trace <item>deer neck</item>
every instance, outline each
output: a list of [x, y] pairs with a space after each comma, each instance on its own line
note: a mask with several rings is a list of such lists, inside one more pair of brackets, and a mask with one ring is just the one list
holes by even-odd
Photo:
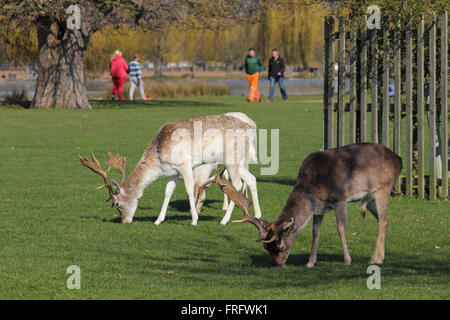
[[287, 235], [285, 240], [288, 247], [292, 246], [297, 236], [305, 227], [313, 214], [313, 201], [306, 195], [302, 192], [294, 189], [294, 190], [289, 197], [283, 210], [276, 223], [282, 223], [285, 221], [289, 221], [292, 217], [294, 220], [294, 225], [291, 231]]
[[124, 182], [121, 188], [123, 188], [128, 195], [139, 198], [142, 194], [145, 188], [147, 187], [156, 180], [161, 177], [164, 173], [161, 167], [161, 164], [158, 155], [148, 150], [146, 150], [140, 160], [136, 166]]

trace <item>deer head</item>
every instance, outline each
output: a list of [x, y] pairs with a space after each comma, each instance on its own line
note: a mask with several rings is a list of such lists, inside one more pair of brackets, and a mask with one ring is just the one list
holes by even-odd
[[233, 223], [238, 223], [247, 222], [255, 226], [261, 235], [255, 240], [258, 242], [263, 242], [264, 248], [268, 251], [271, 258], [271, 264], [274, 266], [280, 267], [284, 266], [289, 254], [292, 243], [291, 239], [288, 239], [291, 230], [294, 225], [294, 218], [291, 217], [289, 220], [285, 221], [281, 220], [281, 221], [270, 222], [253, 217], [249, 213], [249, 207], [251, 203], [245, 195], [245, 194], [235, 189], [231, 183], [226, 178], [222, 177], [218, 167], [214, 178], [223, 192], [228, 195], [231, 200], [244, 212], [244, 218], [240, 220], [234, 220]]
[[[126, 164], [126, 158], [121, 156], [118, 154], [114, 156], [109, 152], [108, 154], [110, 158], [108, 162], [109, 168], [104, 172], [99, 162], [93, 153], [91, 153], [92, 161], [89, 161], [86, 157], [79, 156], [80, 162], [79, 164], [88, 168], [103, 178], [104, 184], [96, 188], [98, 190], [104, 188], [108, 188], [109, 196], [106, 202], [112, 199], [112, 207], [115, 207], [118, 211], [121, 217], [122, 223], [130, 223], [133, 215], [137, 206], [137, 200], [134, 198], [128, 198], [126, 193], [121, 186], [126, 178], [125, 172]], [[111, 167], [119, 171], [122, 176], [121, 184], [120, 185], [113, 179], [109, 180], [107, 174], [110, 171]]]

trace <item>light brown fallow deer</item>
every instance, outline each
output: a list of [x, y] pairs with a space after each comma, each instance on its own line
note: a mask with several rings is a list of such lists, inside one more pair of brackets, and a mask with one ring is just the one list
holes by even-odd
[[[80, 156], [80, 164], [86, 166], [104, 179], [104, 185], [100, 188], [107, 187], [109, 192], [109, 197], [121, 215], [122, 223], [130, 223], [135, 213], [139, 199], [142, 195], [146, 187], [162, 176], [168, 177], [163, 204], [158, 218], [155, 222], [156, 226], [164, 221], [168, 205], [180, 175], [183, 177], [186, 191], [189, 201], [192, 218], [192, 225], [196, 225], [198, 220], [196, 204], [196, 196], [201, 194], [195, 190], [195, 182], [194, 177], [195, 169], [201, 166], [206, 166], [199, 175], [197, 185], [204, 181], [211, 171], [221, 163], [225, 166], [234, 186], [239, 191], [242, 187], [242, 181], [249, 187], [252, 197], [256, 217], [261, 217], [255, 178], [248, 169], [250, 162], [257, 163], [256, 148], [256, 124], [246, 114], [235, 112], [224, 114], [201, 117], [168, 123], [162, 126], [147, 148], [136, 166], [129, 176], [125, 175], [125, 158], [118, 155], [110, 158], [108, 165], [122, 172], [122, 180], [120, 184], [113, 180], [109, 181], [106, 173], [110, 170], [103, 171], [97, 159], [92, 153], [92, 161]], [[231, 201], [220, 224], [226, 225], [230, 219], [235, 204]], [[235, 147], [238, 139], [244, 139], [244, 144], [237, 144], [242, 147]]]

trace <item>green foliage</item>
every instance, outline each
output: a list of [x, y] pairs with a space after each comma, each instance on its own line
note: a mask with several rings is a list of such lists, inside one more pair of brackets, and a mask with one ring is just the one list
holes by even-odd
[[[307, 299], [449, 299], [448, 202], [417, 200], [413, 198], [392, 198], [388, 211], [390, 216], [386, 242], [386, 259], [381, 268], [381, 290], [367, 290], [367, 264], [375, 245], [378, 227], [372, 215], [362, 220], [357, 203], [349, 206], [347, 239], [353, 260], [352, 266], [344, 266], [341, 248], [333, 212], [326, 215], [323, 223], [319, 245], [317, 266], [310, 270], [305, 268], [311, 244], [311, 221], [299, 236], [284, 269], [270, 269], [268, 255], [261, 244], [254, 241], [258, 233], [250, 224], [231, 224], [220, 227], [222, 194], [214, 184], [207, 191], [207, 199], [197, 227], [191, 226], [189, 208], [182, 180], [178, 185], [169, 207], [166, 221], [158, 227], [154, 225], [162, 203], [166, 180], [161, 179], [147, 189], [140, 201], [135, 220], [131, 225], [120, 225], [116, 212], [103, 202], [106, 197], [105, 191], [94, 191], [102, 180], [78, 164], [77, 156], [94, 150], [102, 164], [107, 158], [107, 151], [125, 154], [130, 171], [159, 127], [166, 122], [203, 115], [237, 111], [245, 112], [257, 122], [259, 128], [280, 128], [280, 171], [274, 176], [260, 176], [258, 166], [250, 167], [258, 180], [258, 191], [264, 219], [272, 220], [277, 217], [293, 187], [299, 167], [306, 155], [322, 147], [322, 96], [291, 97], [288, 104], [276, 98], [275, 103], [248, 104], [243, 97], [193, 98], [155, 100], [148, 103], [92, 102], [93, 110], [29, 110], [0, 108], [0, 145], [2, 181], [0, 185], [0, 234], [0, 299]], [[66, 268], [74, 264], [81, 267], [81, 290], [68, 290]], [[233, 218], [240, 218], [243, 214], [235, 209]]]

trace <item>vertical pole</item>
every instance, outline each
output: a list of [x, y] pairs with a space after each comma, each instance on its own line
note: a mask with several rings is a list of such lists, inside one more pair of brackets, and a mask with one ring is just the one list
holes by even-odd
[[408, 23], [406, 33], [406, 51], [405, 55], [406, 63], [406, 86], [405, 90], [406, 96], [406, 153], [405, 151], [406, 159], [406, 195], [411, 197], [412, 193], [413, 178], [412, 169], [412, 160], [413, 144], [412, 137], [413, 139], [412, 130], [413, 132], [412, 121], [413, 106], [412, 95], [413, 82], [412, 75], [412, 40], [411, 19], [409, 16]]
[[360, 72], [360, 84], [361, 82], [360, 92], [360, 142], [367, 142], [366, 131], [366, 117], [367, 103], [366, 99], [367, 81], [367, 46], [366, 39], [367, 27], [366, 25], [367, 17], [368, 16], [364, 15], [362, 20], [361, 33], [361, 54], [360, 59], [361, 63]]
[[349, 119], [350, 133], [350, 143], [352, 144], [356, 142], [356, 121], [355, 117], [356, 101], [356, 25], [355, 27], [356, 22], [355, 19], [351, 19], [350, 36], [350, 111]]
[[338, 141], [337, 146], [344, 146], [344, 121], [345, 109], [344, 105], [345, 83], [344, 75], [345, 73], [345, 43], [346, 39], [345, 22], [345, 17], [339, 17], [339, 51], [338, 88]]
[[418, 162], [418, 197], [422, 199], [425, 198], [424, 173], [424, 45], [425, 47], [424, 38], [424, 17], [422, 14], [420, 21], [418, 25], [417, 34], [417, 113], [418, 125], [417, 132]]
[[390, 110], [389, 105], [389, 24], [388, 20], [384, 20], [383, 37], [383, 94], [382, 117], [382, 144], [387, 147], [389, 147], [389, 114]]
[[324, 149], [332, 148], [333, 144], [334, 107], [333, 105], [334, 83], [333, 85], [334, 55], [334, 17], [326, 17], [324, 24], [325, 55], [324, 101]]
[[378, 144], [378, 76], [377, 53], [377, 29], [371, 29], [371, 71], [372, 75], [371, 80], [371, 141]]
[[441, 138], [442, 162], [442, 197], [448, 197], [448, 187], [449, 189], [448, 180], [449, 178], [448, 173], [449, 169], [448, 164], [449, 159], [448, 158], [448, 141], [449, 137], [448, 132], [448, 86], [447, 88], [448, 80], [448, 13], [446, 10], [441, 16], [441, 77], [440, 81], [441, 95], [441, 132], [442, 140]]
[[[394, 84], [394, 122], [394, 151], [397, 155], [401, 156], [401, 93], [402, 90], [401, 85], [401, 56], [400, 33], [400, 24], [398, 21], [395, 26], [394, 35]], [[396, 183], [395, 189], [399, 192], [401, 192], [401, 179], [399, 178]]]
[[435, 163], [436, 133], [436, 17], [433, 11], [430, 15], [429, 42], [429, 72], [430, 76], [429, 95], [429, 153], [430, 179], [429, 191], [431, 201], [432, 200], [436, 199], [436, 180]]

